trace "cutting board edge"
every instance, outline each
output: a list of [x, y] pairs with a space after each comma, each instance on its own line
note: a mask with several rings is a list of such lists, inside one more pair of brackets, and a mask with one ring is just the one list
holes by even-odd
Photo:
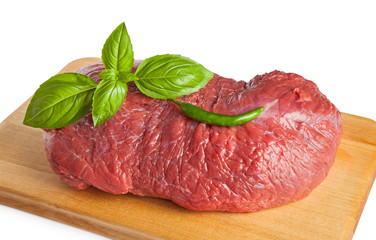
[[142, 232], [132, 228], [102, 221], [97, 219], [93, 219], [88, 216], [79, 214], [60, 207], [41, 202], [26, 195], [22, 196], [18, 194], [12, 194], [1, 189], [0, 190], [0, 204], [24, 211], [36, 215], [74, 227], [98, 234], [107, 237], [119, 239], [133, 239], [158, 240], [163, 238]]
[[[373, 173], [370, 177], [370, 182], [363, 196], [357, 212], [357, 215], [355, 216], [355, 220], [352, 232], [349, 235], [349, 240], [351, 240], [356, 230], [362, 214], [365, 206], [367, 202], [370, 192], [374, 184], [376, 176], [376, 168], [373, 169]], [[375, 152], [376, 154], [376, 149]]]
[[66, 72], [71, 70], [66, 70], [68, 69], [72, 69], [72, 68], [76, 70], [81, 67], [91, 64], [101, 61], [101, 58], [95, 57], [82, 57], [84, 58], [79, 58], [72, 61], [65, 65], [58, 73], [58, 74]]

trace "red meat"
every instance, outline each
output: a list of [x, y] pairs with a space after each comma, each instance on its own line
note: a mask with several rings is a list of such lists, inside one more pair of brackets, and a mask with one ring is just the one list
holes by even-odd
[[[109, 120], [95, 129], [92, 122], [91, 113], [73, 125], [63, 128], [44, 131], [44, 136], [46, 151], [53, 170], [69, 185], [78, 189], [85, 189], [91, 185], [104, 191], [116, 194], [132, 193], [141, 196], [150, 196], [168, 199], [182, 206], [193, 210], [211, 211], [251, 212], [292, 202], [305, 197], [323, 181], [333, 163], [342, 131], [342, 119], [339, 111], [319, 90], [315, 84], [296, 74], [274, 71], [267, 74], [257, 76], [249, 82], [237, 81], [216, 75], [204, 88], [197, 92], [179, 99], [196, 105], [206, 110], [218, 113], [236, 115], [264, 106], [265, 110], [256, 119], [241, 126], [223, 127], [209, 125], [195, 121], [183, 115], [175, 104], [167, 100], [152, 99], [142, 94], [133, 83], [128, 83], [128, 94], [122, 108]], [[99, 81], [97, 76], [104, 68], [100, 62], [83, 68], [77, 71]]]

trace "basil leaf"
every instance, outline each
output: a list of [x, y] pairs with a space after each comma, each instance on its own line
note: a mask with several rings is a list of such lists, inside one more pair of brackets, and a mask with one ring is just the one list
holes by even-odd
[[178, 55], [164, 54], [166, 55], [158, 55], [147, 59], [142, 62], [135, 73], [138, 78], [135, 82], [140, 91], [144, 93], [144, 94], [153, 98], [164, 99], [170, 99], [180, 97], [184, 95], [188, 95], [199, 90], [199, 89], [203, 87], [213, 78], [214, 74], [198, 63], [186, 57]]
[[120, 71], [119, 73], [118, 71], [111, 69], [106, 69], [99, 74], [98, 77], [104, 80], [119, 80], [127, 82], [134, 81], [138, 79], [135, 75], [129, 72]]
[[97, 76], [101, 79], [105, 80], [109, 79], [116, 80], [118, 77], [118, 71], [117, 71], [113, 69], [107, 69], [103, 71]]
[[115, 78], [112, 74], [110, 78], [101, 81], [98, 86], [94, 93], [92, 114], [94, 125], [95, 127], [101, 124], [113, 116], [120, 108], [124, 102], [126, 97], [127, 89], [127, 85], [125, 80], [119, 78], [116, 74]]
[[123, 80], [127, 82], [135, 81], [139, 79], [137, 77], [136, 75], [129, 72], [119, 72], [119, 79]]
[[133, 66], [134, 59], [134, 55], [130, 38], [127, 32], [126, 26], [123, 22], [113, 31], [106, 41], [103, 47], [102, 52], [102, 58], [103, 64], [106, 69], [112, 69], [120, 71], [130, 72]]
[[94, 91], [97, 85], [97, 83], [88, 76], [77, 73], [64, 73], [52, 77], [41, 85], [34, 95], [28, 107], [23, 123], [29, 126], [39, 128], [59, 128], [71, 125], [86, 115], [91, 107]]

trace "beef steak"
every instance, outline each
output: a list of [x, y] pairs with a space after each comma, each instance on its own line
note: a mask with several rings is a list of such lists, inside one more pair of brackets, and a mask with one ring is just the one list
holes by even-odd
[[[264, 111], [256, 119], [241, 126], [223, 127], [209, 125], [195, 121], [183, 115], [177, 105], [167, 100], [152, 99], [142, 94], [133, 83], [128, 83], [128, 92], [126, 100], [119, 111], [110, 119], [100, 126], [93, 128], [91, 113], [73, 125], [63, 128], [43, 131], [47, 156], [53, 170], [69, 185], [78, 189], [85, 189], [91, 185], [104, 191], [116, 194], [132, 193], [141, 196], [150, 196], [168, 199], [191, 210], [210, 211], [249, 212], [281, 205], [300, 199], [306, 196], [323, 181], [333, 163], [342, 131], [342, 119], [339, 111], [319, 90], [315, 84], [296, 74], [274, 71], [257, 77], [248, 82], [236, 81], [216, 75], [202, 90], [178, 100], [191, 103], [209, 111], [225, 114], [239, 114], [264, 106]], [[100, 62], [82, 68], [77, 71], [99, 81], [98, 75], [104, 68]]]

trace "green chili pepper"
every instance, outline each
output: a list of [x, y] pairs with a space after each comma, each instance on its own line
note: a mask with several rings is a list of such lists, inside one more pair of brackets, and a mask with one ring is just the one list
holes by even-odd
[[264, 107], [258, 108], [246, 113], [238, 115], [229, 115], [219, 114], [207, 111], [200, 108], [189, 103], [180, 102], [173, 99], [169, 99], [173, 102], [179, 106], [183, 114], [197, 121], [207, 123], [212, 125], [225, 126], [232, 126], [241, 125], [254, 119], [263, 111]]

